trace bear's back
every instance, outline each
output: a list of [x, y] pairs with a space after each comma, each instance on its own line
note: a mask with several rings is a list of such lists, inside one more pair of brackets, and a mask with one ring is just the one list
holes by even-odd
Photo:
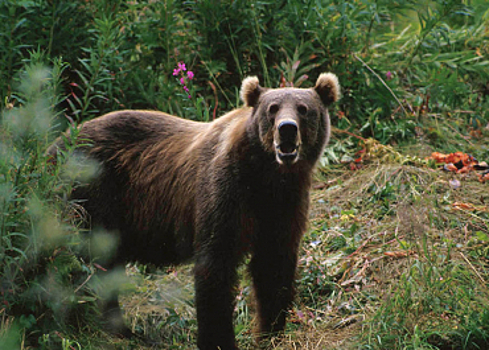
[[123, 256], [130, 261], [133, 254], [141, 262], [161, 264], [176, 263], [189, 259], [193, 253], [193, 242], [195, 234], [195, 201], [201, 188], [201, 178], [205, 178], [208, 167], [229, 147], [234, 143], [223, 143], [222, 138], [228, 138], [230, 130], [235, 133], [242, 128], [237, 122], [245, 119], [242, 113], [231, 112], [217, 120], [209, 123], [191, 121], [159, 112], [143, 111], [121, 111], [111, 113], [84, 123], [79, 136], [79, 142], [84, 143], [87, 139], [89, 146], [84, 146], [79, 150], [99, 163], [100, 171], [96, 178], [87, 186], [77, 189], [73, 194], [73, 199], [80, 199], [82, 204], [90, 214], [92, 226], [101, 226], [109, 230], [115, 230], [122, 236], [119, 256]]

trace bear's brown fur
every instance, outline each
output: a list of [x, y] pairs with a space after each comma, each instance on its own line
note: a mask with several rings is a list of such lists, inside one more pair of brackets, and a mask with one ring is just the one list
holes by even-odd
[[[329, 117], [326, 107], [339, 98], [339, 85], [335, 75], [327, 72], [319, 77], [315, 87], [310, 89], [268, 89], [261, 87], [255, 77], [244, 79], [240, 94], [246, 106], [233, 111], [210, 123], [194, 122], [159, 112], [126, 110], [108, 114], [83, 124], [79, 138], [91, 140], [92, 147], [82, 147], [81, 151], [101, 164], [101, 171], [90, 184], [75, 190], [72, 197], [80, 200], [90, 215], [92, 227], [100, 226], [118, 236], [118, 251], [110, 263], [111, 267], [135, 260], [160, 265], [177, 264], [194, 259], [195, 283], [199, 349], [236, 349], [233, 322], [234, 291], [236, 280], [236, 268], [246, 254], [251, 254], [250, 270], [254, 285], [258, 316], [258, 330], [262, 335], [284, 330], [287, 311], [291, 306], [299, 243], [307, 225], [309, 194], [313, 169], [329, 137]], [[107, 313], [118, 326], [122, 320], [116, 297], [108, 299]], [[60, 141], [51, 150], [62, 147]]]

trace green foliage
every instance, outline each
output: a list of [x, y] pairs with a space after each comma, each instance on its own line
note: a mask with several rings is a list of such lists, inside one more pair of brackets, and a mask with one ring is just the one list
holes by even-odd
[[[414, 133], [415, 100], [420, 97], [433, 112], [465, 107], [481, 110], [488, 105], [482, 94], [488, 77], [487, 47], [484, 40], [487, 23], [487, 7], [482, 4], [469, 6], [453, 0], [425, 1], [424, 7], [411, 0], [344, 1], [340, 2], [310, 0], [280, 1], [197, 1], [99, 1], [95, 2], [54, 0], [50, 1], [7, 1], [0, 4], [0, 12], [4, 20], [0, 22], [1, 80], [0, 93], [9, 101], [16, 102], [9, 83], [33, 48], [44, 54], [46, 64], [57, 58], [67, 63], [61, 88], [70, 95], [61, 105], [72, 120], [82, 121], [119, 108], [142, 108], [157, 109], [195, 119], [214, 118], [237, 105], [238, 87], [246, 75], [258, 75], [265, 86], [311, 86], [319, 72], [331, 70], [338, 74], [343, 88], [343, 98], [339, 104], [345, 118], [366, 136], [376, 137], [384, 143], [411, 138]], [[195, 74], [193, 101], [187, 101], [179, 95], [179, 83], [171, 74], [177, 62], [184, 62]], [[466, 100], [467, 90], [476, 93], [468, 106]]]
[[392, 215], [394, 205], [397, 199], [396, 193], [394, 186], [391, 182], [387, 182], [379, 186], [376, 184], [372, 184], [369, 189], [369, 191], [373, 196], [368, 200], [380, 206], [378, 214], [380, 218], [385, 215]]
[[[89, 5], [81, 2], [53, 2], [51, 6], [43, 5], [16, 6], [17, 15], [28, 23], [33, 12], [47, 13], [28, 24], [51, 28], [49, 32], [32, 30], [36, 34], [22, 33], [23, 42], [34, 42], [52, 58], [60, 50], [74, 55], [66, 58], [70, 64], [69, 85], [73, 91], [70, 101], [71, 112], [81, 120], [118, 107], [137, 107], [156, 108], [176, 113], [185, 114], [175, 98], [176, 84], [172, 81], [170, 73], [177, 61], [185, 61], [197, 74], [198, 92], [209, 106], [212, 102], [225, 111], [235, 104], [236, 89], [245, 75], [260, 74], [265, 85], [277, 85], [279, 81], [294, 83], [295, 78], [305, 80], [308, 75], [316, 76], [319, 72], [332, 69], [338, 72], [344, 88], [343, 108], [348, 118], [360, 119], [381, 108], [382, 120], [392, 115], [392, 97], [386, 96], [384, 87], [354, 59], [352, 53], [365, 50], [373, 58], [376, 54], [371, 46], [373, 33], [388, 33], [385, 27], [393, 21], [393, 12], [409, 8], [409, 1], [345, 2], [338, 4], [315, 1], [272, 2], [268, 1], [255, 2], [251, 7], [247, 2], [235, 1], [231, 3], [210, 0], [184, 3], [171, 1], [126, 4], [122, 2], [97, 2]], [[433, 47], [439, 49], [444, 47], [442, 40], [450, 37], [438, 34], [443, 19], [471, 13], [451, 3], [440, 5], [434, 17], [419, 11], [421, 32], [408, 41], [406, 51], [411, 52], [408, 62], [420, 56], [429, 37], [439, 38]], [[63, 16], [75, 10], [84, 14], [85, 24], [74, 27], [75, 37], [84, 36], [75, 49], [72, 38], [64, 35]], [[22, 50], [9, 50], [6, 59], [15, 54], [18, 62], [22, 55]], [[5, 72], [5, 82], [14, 75], [11, 68]], [[480, 28], [482, 21], [468, 28]], [[39, 33], [46, 33], [42, 41], [38, 37]], [[416, 42], [415, 47], [408, 47], [412, 40]], [[393, 81], [391, 88], [396, 89], [397, 82]], [[466, 66], [474, 67], [465, 59]], [[297, 70], [299, 77], [294, 77]]]
[[[85, 323], [93, 322], [96, 296], [86, 282], [93, 272], [78, 256], [83, 243], [78, 228], [75, 207], [64, 198], [80, 179], [80, 169], [69, 173], [70, 165], [67, 161], [73, 149], [71, 140], [67, 140], [67, 150], [64, 157], [60, 157], [56, 166], [44, 151], [51, 140], [53, 122], [56, 116], [53, 107], [61, 101], [56, 93], [61, 81], [61, 74], [67, 66], [59, 60], [54, 60], [52, 69], [44, 68], [39, 62], [43, 57], [34, 51], [16, 83], [15, 97], [23, 104], [4, 111], [0, 131], [0, 179], [0, 207], [2, 213], [0, 227], [0, 282], [1, 310], [5, 323], [0, 344], [12, 344], [23, 339], [29, 344], [39, 344], [42, 348], [49, 343], [49, 348], [55, 344], [69, 342], [62, 334], [71, 330], [69, 325], [83, 328]], [[55, 330], [59, 331], [55, 337], [49, 335]], [[76, 127], [71, 134], [76, 138]]]
[[393, 287], [393, 291], [389, 298], [379, 309], [371, 320], [369, 337], [370, 349], [436, 349], [440, 348], [467, 349], [479, 349], [484, 347], [489, 339], [489, 333], [486, 304], [489, 296], [487, 293], [481, 293], [479, 277], [463, 264], [436, 251], [432, 253], [426, 251], [427, 259], [414, 261], [411, 268], [401, 276], [398, 286]]

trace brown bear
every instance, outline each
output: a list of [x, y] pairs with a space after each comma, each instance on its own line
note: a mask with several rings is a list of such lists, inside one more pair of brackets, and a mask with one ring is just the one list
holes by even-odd
[[[118, 249], [108, 267], [119, 266], [130, 260], [162, 266], [194, 260], [194, 268], [199, 350], [236, 349], [233, 324], [234, 292], [236, 285], [236, 269], [245, 256], [250, 255], [249, 269], [254, 284], [259, 334], [266, 335], [283, 330], [294, 295], [294, 282], [300, 241], [308, 221], [309, 194], [313, 170], [329, 138], [330, 124], [327, 107], [339, 98], [339, 85], [336, 75], [324, 72], [319, 77], [314, 88], [306, 89], [291, 88], [271, 89], [261, 87], [256, 77], [245, 78], [240, 93], [245, 105], [209, 123], [190, 121], [159, 112], [126, 110], [110, 113], [82, 124], [79, 139], [90, 139], [91, 145], [79, 147], [81, 152], [100, 163], [100, 171], [90, 183], [74, 190], [72, 197], [79, 200], [89, 214], [92, 228], [99, 226], [118, 237]], [[117, 327], [123, 324], [116, 294], [107, 301], [106, 314]], [[50, 151], [63, 146], [59, 141]]]

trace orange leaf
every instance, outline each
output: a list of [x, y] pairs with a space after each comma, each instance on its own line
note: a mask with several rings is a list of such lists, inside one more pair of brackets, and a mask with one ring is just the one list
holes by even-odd
[[481, 205], [476, 205], [469, 203], [456, 202], [452, 204], [454, 210], [460, 210], [477, 211], [484, 212], [489, 212], [489, 208], [487, 206]]
[[407, 256], [412, 254], [414, 252], [410, 251], [387, 251], [389, 252], [384, 252], [384, 256], [385, 255], [389, 257], [398, 258], [408, 257]]
[[462, 210], [460, 209], [467, 210], [475, 210], [474, 206], [472, 204], [468, 203], [459, 202], [455, 202], [451, 205], [455, 208], [453, 209]]
[[473, 166], [471, 165], [467, 165], [461, 168], [462, 169], [457, 170], [457, 173], [464, 174], [462, 173], [467, 173], [473, 170]]
[[482, 183], [486, 182], [484, 181], [489, 181], [489, 172], [488, 172], [481, 174], [477, 174], [478, 178], [479, 176], [479, 181]]

